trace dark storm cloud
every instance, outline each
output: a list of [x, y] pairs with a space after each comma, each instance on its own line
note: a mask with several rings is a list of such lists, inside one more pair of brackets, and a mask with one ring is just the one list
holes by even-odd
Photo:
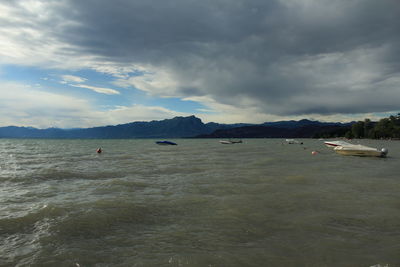
[[207, 0], [203, 1], [185, 0], [158, 1], [154, 0], [119, 0], [113, 1], [91, 0], [71, 0], [60, 6], [54, 6], [54, 17], [58, 20], [54, 33], [57, 39], [73, 45], [78, 52], [91, 54], [115, 62], [152, 65], [163, 68], [174, 74], [182, 97], [208, 95], [221, 103], [241, 106], [244, 98], [251, 101], [266, 113], [282, 115], [380, 112], [398, 110], [400, 98], [400, 3], [396, 0], [297, 0], [247, 1]]

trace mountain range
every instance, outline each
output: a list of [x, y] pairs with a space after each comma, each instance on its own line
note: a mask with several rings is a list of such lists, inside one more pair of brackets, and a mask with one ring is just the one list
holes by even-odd
[[124, 124], [89, 128], [67, 129], [54, 128], [40, 129], [29, 127], [20, 127], [14, 126], [0, 127], [0, 138], [80, 138], [87, 139], [92, 138], [117, 139], [140, 138], [191, 138], [195, 137], [200, 138], [263, 138], [312, 137], [317, 133], [321, 133], [325, 131], [337, 131], [341, 129], [348, 129], [352, 124], [333, 123], [305, 120], [293, 121], [268, 122], [260, 124], [250, 124], [242, 123], [234, 124], [204, 123], [198, 118], [194, 116], [178, 117], [158, 121], [142, 122], [135, 122]]

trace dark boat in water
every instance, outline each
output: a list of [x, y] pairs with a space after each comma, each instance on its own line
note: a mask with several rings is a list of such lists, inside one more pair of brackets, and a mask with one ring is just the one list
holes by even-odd
[[161, 145], [178, 145], [176, 143], [169, 141], [156, 141], [156, 144]]

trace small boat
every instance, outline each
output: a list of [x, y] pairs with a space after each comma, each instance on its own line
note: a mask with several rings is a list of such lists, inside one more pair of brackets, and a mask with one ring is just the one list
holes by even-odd
[[303, 144], [303, 142], [300, 142], [294, 139], [286, 139], [286, 142], [289, 144]]
[[338, 146], [334, 147], [334, 151], [340, 154], [345, 155], [360, 156], [381, 157], [385, 157], [388, 153], [388, 151], [385, 147], [380, 150], [376, 148], [366, 146], [362, 145], [353, 145], [352, 144], [348, 145]]
[[335, 148], [333, 147], [341, 146], [345, 146], [354, 145], [347, 142], [338, 140], [339, 141], [324, 141], [324, 144], [328, 147]]
[[178, 145], [176, 143], [169, 141], [156, 141], [156, 144], [161, 145]]
[[230, 140], [220, 140], [219, 142], [222, 144], [229, 144], [242, 143], [242, 140], [236, 140], [238, 141]]

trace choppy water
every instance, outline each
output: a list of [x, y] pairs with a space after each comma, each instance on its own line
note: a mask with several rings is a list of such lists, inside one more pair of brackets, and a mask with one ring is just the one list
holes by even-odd
[[[222, 145], [216, 140], [177, 139], [178, 146], [156, 146], [153, 140], [16, 140], [0, 139], [0, 266], [101, 266], [370, 266], [377, 265], [400, 266], [400, 141], [362, 141], [366, 145], [389, 148], [389, 158], [365, 158], [337, 155], [317, 140], [303, 140], [304, 145], [289, 145], [278, 139], [244, 140], [244, 144]], [[99, 145], [105, 150], [101, 155], [94, 152]], [[310, 155], [312, 150], [318, 150], [320, 154]]]

